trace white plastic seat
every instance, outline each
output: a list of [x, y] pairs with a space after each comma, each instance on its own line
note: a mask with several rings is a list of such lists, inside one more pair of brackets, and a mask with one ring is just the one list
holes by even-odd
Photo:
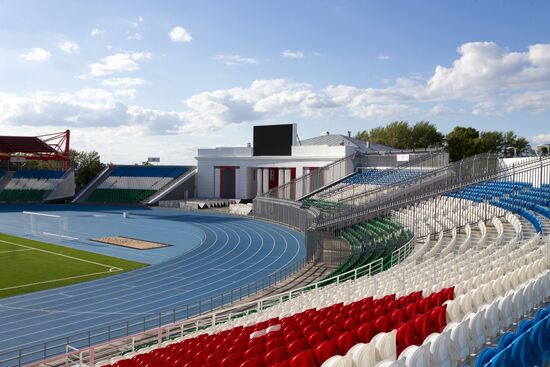
[[499, 321], [499, 317], [498, 300], [495, 300], [490, 304], [483, 307], [481, 311], [483, 314], [485, 330], [485, 336], [488, 338], [494, 338], [498, 334], [500, 330]]
[[400, 355], [398, 361], [401, 361], [400, 365], [407, 367], [430, 367], [430, 357], [428, 352], [429, 346], [428, 344], [424, 344], [421, 346], [411, 345], [404, 350]]
[[441, 367], [452, 367], [452, 361], [450, 339], [449, 340], [450, 332], [445, 330], [443, 333], [433, 333], [429, 335], [426, 339], [424, 343], [429, 343], [429, 349], [428, 351], [431, 365]]
[[322, 367], [353, 367], [353, 365], [350, 357], [337, 355], [331, 357], [324, 362], [321, 366]]
[[458, 323], [452, 323], [448, 325], [445, 330], [450, 330], [450, 339], [452, 355], [454, 360], [462, 360], [466, 358], [470, 353], [469, 344], [469, 335], [467, 321], [465, 321]]
[[485, 333], [484, 321], [482, 311], [477, 313], [472, 313], [466, 316], [465, 319], [468, 320], [470, 351], [476, 351], [481, 348], [484, 344], [486, 340]]
[[392, 330], [391, 332], [385, 333], [380, 333], [375, 336], [370, 343], [374, 344], [376, 351], [376, 358], [378, 361], [387, 360], [392, 360], [392, 361], [397, 359], [396, 342], [396, 330]]
[[349, 350], [347, 354], [352, 360], [353, 367], [373, 367], [377, 364], [376, 356], [376, 352], [375, 347], [373, 343], [363, 344], [365, 343], [358, 343]]

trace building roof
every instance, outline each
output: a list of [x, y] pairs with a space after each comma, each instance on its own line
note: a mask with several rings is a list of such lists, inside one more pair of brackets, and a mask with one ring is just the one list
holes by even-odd
[[362, 152], [368, 153], [373, 152], [388, 151], [396, 151], [399, 149], [392, 148], [381, 144], [369, 143], [368, 149], [366, 141], [365, 141], [344, 135], [338, 134], [329, 134], [327, 135], [322, 135], [317, 137], [306, 139], [301, 141], [301, 145], [321, 145], [336, 146], [341, 145], [350, 146], [354, 147]]
[[0, 153], [50, 153], [54, 154], [57, 153], [56, 150], [43, 141], [36, 137], [29, 137], [7, 136], [0, 136]]

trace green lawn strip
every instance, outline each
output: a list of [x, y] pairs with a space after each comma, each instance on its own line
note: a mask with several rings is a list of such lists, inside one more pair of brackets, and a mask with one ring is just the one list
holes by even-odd
[[101, 278], [140, 268], [148, 265], [132, 261], [41, 242], [8, 235], [0, 234], [0, 298], [8, 297], [58, 287]]

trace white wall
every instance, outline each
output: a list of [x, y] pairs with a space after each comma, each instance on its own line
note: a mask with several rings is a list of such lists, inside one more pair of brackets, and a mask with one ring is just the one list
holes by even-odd
[[305, 168], [314, 167], [323, 167], [330, 163], [353, 153], [353, 148], [346, 146], [292, 146], [292, 156], [271, 156], [256, 157], [252, 156], [252, 148], [231, 148], [199, 149], [197, 157], [197, 196], [204, 198], [218, 198], [219, 182], [215, 182], [215, 167], [226, 166], [234, 166], [239, 167], [236, 171], [236, 197], [242, 199], [253, 199], [256, 195], [257, 183], [255, 177], [255, 170], [261, 168], [296, 168], [296, 177], [303, 176]]

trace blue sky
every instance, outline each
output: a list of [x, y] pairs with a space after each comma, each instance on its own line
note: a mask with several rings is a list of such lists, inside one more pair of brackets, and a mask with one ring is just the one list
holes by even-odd
[[338, 133], [368, 129], [395, 120], [430, 120], [446, 133], [455, 125], [473, 126], [480, 130], [512, 130], [536, 144], [550, 142], [550, 1], [532, 1], [262, 1], [0, 1], [0, 133], [29, 135], [71, 129], [75, 149], [98, 150], [106, 162], [131, 163], [159, 155], [164, 163], [193, 163], [197, 148], [246, 144], [251, 140], [252, 124], [297, 122], [301, 139], [327, 131]]

